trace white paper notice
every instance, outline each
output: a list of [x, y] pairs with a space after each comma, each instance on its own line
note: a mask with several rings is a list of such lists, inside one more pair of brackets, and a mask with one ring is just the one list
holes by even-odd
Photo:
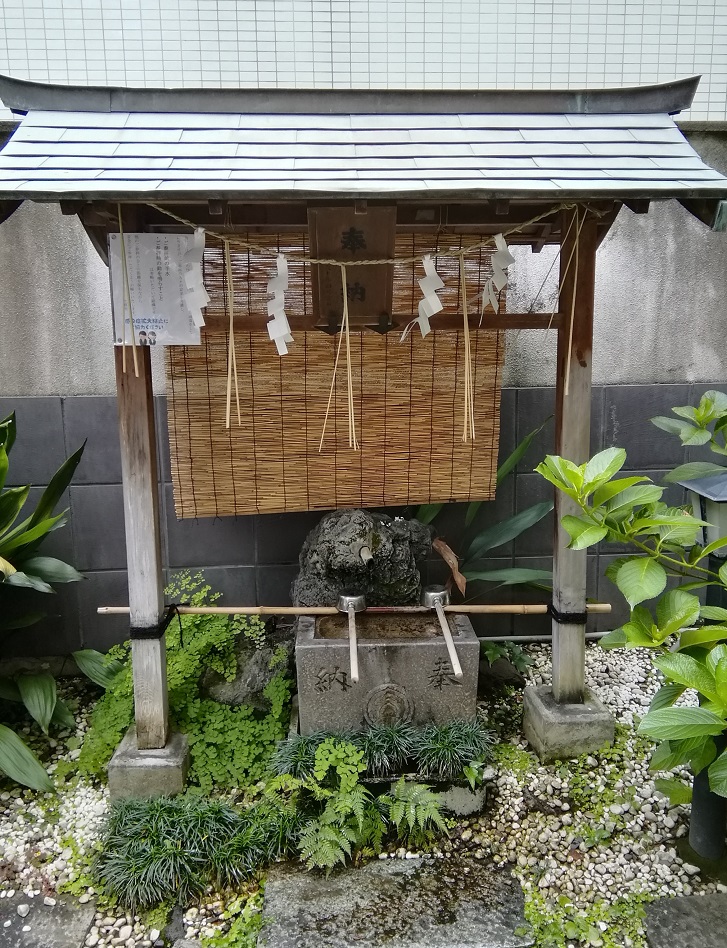
[[[210, 302], [203, 283], [201, 262], [204, 251], [204, 230], [198, 229], [194, 235], [144, 234], [124, 234], [126, 269], [137, 345], [200, 345], [200, 327], [205, 325], [201, 310]], [[109, 260], [111, 275], [115, 345], [132, 344], [132, 335], [129, 309], [124, 286], [124, 263], [120, 236], [112, 233], [109, 237]]]

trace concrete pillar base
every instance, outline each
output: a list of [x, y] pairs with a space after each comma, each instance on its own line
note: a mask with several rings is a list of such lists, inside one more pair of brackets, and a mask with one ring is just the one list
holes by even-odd
[[108, 765], [108, 780], [111, 801], [129, 798], [145, 798], [178, 794], [184, 789], [189, 763], [189, 752], [187, 736], [180, 733], [171, 733], [165, 747], [157, 749], [137, 749], [136, 730], [133, 725], [124, 737]]
[[525, 738], [542, 761], [574, 758], [612, 744], [614, 739], [614, 719], [603, 703], [586, 688], [583, 704], [558, 704], [555, 700], [550, 686], [544, 685], [536, 687], [526, 687], [524, 694], [524, 716], [523, 727]]

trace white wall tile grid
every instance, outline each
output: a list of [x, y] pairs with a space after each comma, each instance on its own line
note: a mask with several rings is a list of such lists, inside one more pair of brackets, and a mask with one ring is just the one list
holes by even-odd
[[696, 74], [704, 75], [693, 108], [682, 117], [691, 120], [727, 121], [727, 0], [682, 0], [672, 3], [655, 0], [490, 0], [223, 0], [0, 0], [0, 72], [20, 78], [67, 83], [143, 86], [483, 88], [617, 86], [667, 81]]

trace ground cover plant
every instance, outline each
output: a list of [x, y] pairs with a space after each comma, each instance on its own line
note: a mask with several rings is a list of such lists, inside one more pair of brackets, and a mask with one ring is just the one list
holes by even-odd
[[[612, 447], [581, 465], [550, 455], [536, 470], [575, 503], [580, 513], [562, 518], [574, 549], [585, 549], [603, 540], [629, 545], [636, 554], [618, 558], [606, 572], [625, 597], [631, 609], [630, 621], [601, 640], [603, 648], [648, 648], [665, 681], [639, 726], [639, 732], [659, 741], [651, 762], [654, 770], [668, 770], [688, 763], [695, 776], [707, 767], [710, 790], [727, 797], [727, 752], [715, 742], [727, 729], [727, 608], [702, 605], [694, 591], [711, 587], [727, 595], [727, 562], [714, 569], [709, 556], [727, 546], [727, 536], [706, 543], [701, 535], [705, 522], [694, 517], [689, 508], [668, 506], [662, 499], [665, 488], [642, 476], [616, 477], [626, 461], [626, 451]], [[683, 445], [706, 444], [718, 455], [727, 455], [727, 395], [712, 390], [703, 395], [698, 406], [675, 407], [676, 419], [659, 417], [651, 420], [659, 427], [679, 435]], [[666, 483], [725, 472], [722, 465], [698, 462], [682, 465], [665, 476]], [[687, 689], [698, 693], [699, 707], [689, 707], [676, 704]], [[681, 781], [661, 785], [678, 796], [685, 793]], [[677, 584], [665, 591], [670, 577]], [[655, 609], [643, 604], [655, 599]]]
[[435, 797], [425, 785], [399, 781], [388, 794], [377, 797], [358, 781], [363, 767], [361, 752], [349, 744], [329, 738], [317, 745], [312, 775], [305, 778], [286, 776], [271, 779], [250, 805], [244, 807], [208, 800], [193, 791], [181, 797], [117, 802], [113, 805], [92, 871], [105, 896], [132, 910], [157, 906], [176, 900], [183, 904], [200, 895], [209, 884], [221, 891], [241, 886], [272, 861], [284, 855], [297, 855], [308, 867], [328, 870], [359, 855], [378, 855], [387, 835], [409, 844], [423, 844], [446, 829]]
[[[235, 646], [240, 634], [259, 642], [264, 630], [258, 617], [230, 617], [218, 615], [185, 615], [169, 626], [166, 635], [170, 718], [172, 726], [186, 734], [190, 745], [190, 782], [206, 791], [246, 786], [263, 777], [276, 744], [286, 733], [291, 682], [281, 667], [271, 678], [264, 691], [269, 710], [263, 712], [247, 705], [229, 706], [206, 697], [200, 680], [207, 669], [212, 669], [228, 681], [234, 680], [237, 669]], [[111, 649], [109, 661], [119, 663], [120, 669], [95, 708], [79, 760], [81, 773], [102, 777], [110, 757], [133, 720], [133, 687], [129, 642]], [[200, 575], [183, 573], [172, 581], [165, 592], [176, 602], [199, 606], [213, 603], [218, 597]], [[270, 665], [278, 664], [279, 658], [274, 654]]]
[[362, 732], [320, 732], [308, 735], [293, 735], [278, 744], [271, 763], [276, 772], [303, 778], [312, 775], [315, 771], [318, 747], [335, 745], [354, 748], [356, 765], [366, 777], [384, 779], [397, 777], [406, 772], [411, 772], [425, 780], [448, 781], [466, 778], [468, 768], [489, 762], [496, 735], [482, 721], [455, 721], [440, 725], [432, 724], [419, 728], [404, 724], [372, 727]]

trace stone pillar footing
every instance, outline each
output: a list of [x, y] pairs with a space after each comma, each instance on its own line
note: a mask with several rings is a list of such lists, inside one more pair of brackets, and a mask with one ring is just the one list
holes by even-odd
[[108, 765], [108, 780], [111, 801], [128, 798], [146, 798], [178, 794], [184, 789], [189, 763], [189, 750], [187, 736], [176, 732], [170, 734], [166, 746], [158, 749], [138, 749], [135, 729], [132, 725], [119, 745]]
[[557, 704], [550, 686], [543, 685], [536, 687], [526, 687], [524, 694], [524, 716], [523, 727], [525, 738], [542, 761], [571, 759], [612, 744], [614, 739], [614, 719], [604, 704], [589, 690], [585, 690], [583, 704]]

